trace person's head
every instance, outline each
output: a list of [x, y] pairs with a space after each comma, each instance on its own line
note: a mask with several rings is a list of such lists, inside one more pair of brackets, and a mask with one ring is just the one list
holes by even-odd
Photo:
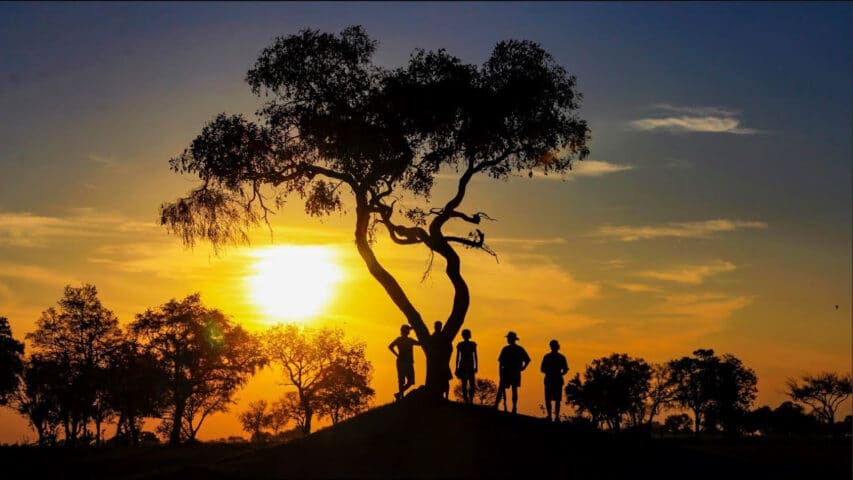
[[440, 321], [435, 321], [434, 324], [434, 332], [437, 333], [442, 331], [442, 322]]
[[560, 347], [560, 346], [557, 340], [556, 339], [552, 339], [549, 343], [549, 345], [552, 351], [555, 352], [559, 351]]
[[409, 332], [411, 331], [411, 327], [408, 325], [402, 325], [400, 329], [400, 332], [402, 336], [408, 336]]
[[510, 344], [515, 344], [519, 339], [515, 332], [511, 331], [506, 335], [507, 343]]
[[469, 329], [463, 329], [461, 333], [463, 339], [465, 340], [469, 340], [471, 337], [471, 333]]

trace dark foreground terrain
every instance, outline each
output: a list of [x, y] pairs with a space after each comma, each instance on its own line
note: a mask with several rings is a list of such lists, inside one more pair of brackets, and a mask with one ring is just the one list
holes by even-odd
[[733, 442], [721, 440], [615, 438], [565, 425], [552, 425], [528, 416], [512, 416], [486, 408], [447, 403], [427, 407], [409, 400], [379, 408], [290, 444], [263, 447], [244, 444], [202, 444], [176, 448], [160, 447], [91, 450], [47, 449], [9, 447], [0, 449], [1, 478], [78, 478], [177, 479], [200, 478], [232, 479], [253, 478], [537, 478], [548, 476], [563, 478], [738, 479], [851, 479], [851, 440], [805, 439], [744, 439]]

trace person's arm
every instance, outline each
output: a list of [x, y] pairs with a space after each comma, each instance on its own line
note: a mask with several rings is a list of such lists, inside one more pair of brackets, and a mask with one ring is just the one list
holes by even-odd
[[546, 368], [545, 370], [546, 364], [547, 354], [545, 357], [544, 355], [540, 366], [540, 372], [542, 373], [546, 373]]
[[474, 372], [477, 373], [478, 369], [478, 358], [477, 353], [476, 342], [473, 346], [473, 352], [474, 368]]
[[562, 365], [561, 372], [561, 376], [566, 374], [569, 370], [569, 367], [566, 359], [563, 355], [562, 360], [563, 360]]
[[397, 351], [395, 351], [394, 347], [396, 346], [397, 342], [396, 338], [395, 340], [390, 343], [392, 344], [389, 344], [388, 349], [396, 356], [394, 357], [398, 357], [399, 355]]
[[529, 364], [531, 360], [529, 356], [526, 351], [522, 347], [523, 356], [522, 361], [523, 359], [523, 364], [521, 369], [522, 371], [526, 369]]

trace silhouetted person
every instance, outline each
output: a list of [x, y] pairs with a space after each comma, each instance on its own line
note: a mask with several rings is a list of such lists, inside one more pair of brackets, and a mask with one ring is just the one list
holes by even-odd
[[444, 398], [449, 398], [450, 382], [452, 378], [452, 373], [449, 366], [449, 362], [453, 347], [449, 340], [444, 339], [442, 333], [442, 321], [434, 321], [434, 331], [430, 339], [431, 347], [437, 354], [432, 355], [434, 362], [429, 366], [435, 375], [440, 375], [436, 384], [440, 384], [441, 394]]
[[412, 328], [408, 325], [403, 325], [400, 329], [401, 335], [394, 340], [388, 347], [391, 352], [396, 356], [396, 364], [398, 376], [398, 387], [399, 391], [395, 395], [395, 399], [400, 400], [403, 396], [406, 390], [415, 384], [413, 347], [421, 344], [408, 336]]
[[544, 356], [540, 368], [541, 372], [545, 374], [544, 380], [545, 398], [546, 409], [549, 421], [552, 420], [552, 411], [551, 402], [554, 402], [554, 414], [553, 421], [558, 422], [559, 420], [560, 405], [562, 398], [562, 389], [564, 382], [563, 376], [570, 370], [565, 356], [559, 353], [560, 346], [557, 340], [551, 340], [549, 344], [551, 351]]
[[517, 413], [517, 390], [521, 383], [521, 373], [529, 364], [531, 360], [525, 349], [515, 343], [519, 340], [515, 332], [510, 331], [506, 336], [508, 345], [503, 348], [498, 358], [500, 382], [494, 406], [496, 409], [501, 399], [503, 399], [504, 405], [504, 411], [506, 411], [506, 389], [511, 386], [512, 392], [512, 413]]
[[463, 340], [457, 344], [456, 351], [457, 352], [455, 366], [456, 375], [461, 381], [461, 385], [464, 402], [467, 404], [472, 404], [475, 391], [475, 376], [478, 366], [476, 343], [470, 340], [471, 334], [470, 329], [464, 329], [461, 333]]

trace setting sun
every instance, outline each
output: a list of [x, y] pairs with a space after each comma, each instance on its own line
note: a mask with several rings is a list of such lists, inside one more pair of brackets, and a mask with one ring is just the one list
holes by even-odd
[[281, 246], [258, 251], [259, 260], [254, 264], [254, 275], [248, 278], [249, 293], [254, 303], [274, 320], [303, 320], [318, 314], [331, 298], [339, 281], [343, 278], [343, 270], [336, 262], [334, 250], [328, 247], [316, 246]]

